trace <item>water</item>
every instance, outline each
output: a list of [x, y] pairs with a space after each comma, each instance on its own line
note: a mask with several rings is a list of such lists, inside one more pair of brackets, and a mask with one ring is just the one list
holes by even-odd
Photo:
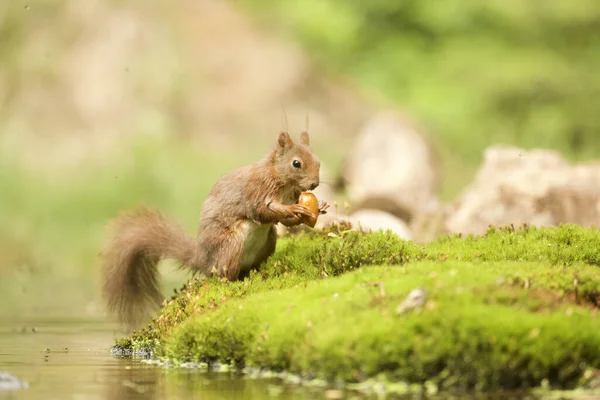
[[[28, 383], [28, 388], [15, 391], [0, 391], [0, 400], [59, 399], [109, 399], [113, 400], [130, 399], [160, 400], [199, 399], [283, 399], [310, 399], [339, 398], [340, 392], [332, 390], [310, 389], [297, 385], [285, 384], [278, 379], [266, 380], [248, 379], [234, 373], [213, 373], [187, 369], [167, 368], [145, 364], [136, 360], [119, 358], [110, 354], [110, 347], [114, 342], [114, 338], [121, 336], [116, 326], [100, 318], [80, 318], [76, 317], [54, 318], [39, 317], [17, 321], [0, 319], [0, 372], [5, 371]], [[344, 393], [343, 398], [362, 399], [366, 397], [350, 393]]]

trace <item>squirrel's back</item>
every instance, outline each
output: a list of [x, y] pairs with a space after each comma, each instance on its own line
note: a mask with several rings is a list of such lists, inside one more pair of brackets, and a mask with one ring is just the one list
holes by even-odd
[[255, 269], [274, 252], [277, 237], [274, 225], [279, 222], [286, 224], [301, 224], [300, 214], [315, 216], [306, 207], [296, 204], [301, 191], [314, 189], [319, 183], [319, 161], [310, 148], [308, 133], [302, 132], [299, 143], [294, 143], [287, 132], [282, 132], [278, 138], [276, 147], [258, 162], [232, 171], [224, 175], [215, 183], [203, 205], [197, 241], [190, 238], [179, 224], [161, 215], [158, 211], [146, 208], [119, 216], [113, 224], [114, 235], [102, 255], [105, 273], [104, 293], [108, 301], [109, 310], [115, 312], [121, 321], [131, 326], [137, 325], [148, 317], [150, 313], [160, 306], [162, 297], [158, 282], [158, 262], [164, 258], [172, 259], [191, 270], [208, 275], [216, 274], [229, 280], [241, 279], [250, 269]]

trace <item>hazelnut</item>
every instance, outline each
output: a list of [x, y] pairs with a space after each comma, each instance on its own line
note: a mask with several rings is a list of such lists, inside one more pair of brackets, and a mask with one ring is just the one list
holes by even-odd
[[319, 206], [317, 197], [313, 193], [307, 192], [302, 192], [299, 198], [298, 203], [307, 207], [316, 216], [313, 218], [303, 215], [301, 215], [301, 222], [313, 229], [316, 224], [319, 213]]

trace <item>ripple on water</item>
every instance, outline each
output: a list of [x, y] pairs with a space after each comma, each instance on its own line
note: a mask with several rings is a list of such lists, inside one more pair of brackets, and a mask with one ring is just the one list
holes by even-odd
[[[263, 379], [248, 379], [232, 372], [217, 372], [200, 368], [164, 368], [155, 364], [112, 355], [110, 349], [115, 339], [123, 336], [114, 325], [100, 319], [38, 317], [19, 321], [0, 318], [0, 369], [28, 385], [26, 389], [14, 391], [9, 395], [11, 400], [46, 399], [99, 399], [122, 400], [126, 399], [163, 400], [177, 400], [197, 398], [205, 398], [257, 400], [267, 398], [285, 400], [325, 398], [323, 388], [308, 388], [293, 384], [277, 378]], [[354, 395], [353, 400], [367, 397]]]

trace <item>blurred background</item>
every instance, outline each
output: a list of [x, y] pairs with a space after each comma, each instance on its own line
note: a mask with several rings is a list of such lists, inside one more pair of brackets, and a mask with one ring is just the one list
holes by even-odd
[[[600, 168], [594, 160], [600, 156], [600, 3], [594, 0], [576, 2], [504, 0], [391, 1], [383, 0], [176, 0], [168, 2], [153, 0], [13, 0], [0, 3], [0, 315], [11, 316], [35, 313], [102, 315], [97, 255], [107, 238], [106, 225], [117, 213], [143, 204], [159, 207], [195, 234], [201, 205], [214, 181], [224, 172], [257, 160], [273, 147], [278, 131], [287, 128], [293, 136], [303, 130], [307, 113], [312, 144], [324, 167], [320, 196], [341, 204], [331, 217], [375, 209], [381, 213], [364, 217], [373, 226], [391, 227], [411, 239], [426, 241], [445, 233], [480, 232], [490, 223], [528, 222], [544, 225], [566, 222], [598, 224]], [[170, 274], [165, 284], [166, 292], [186, 278]]]

